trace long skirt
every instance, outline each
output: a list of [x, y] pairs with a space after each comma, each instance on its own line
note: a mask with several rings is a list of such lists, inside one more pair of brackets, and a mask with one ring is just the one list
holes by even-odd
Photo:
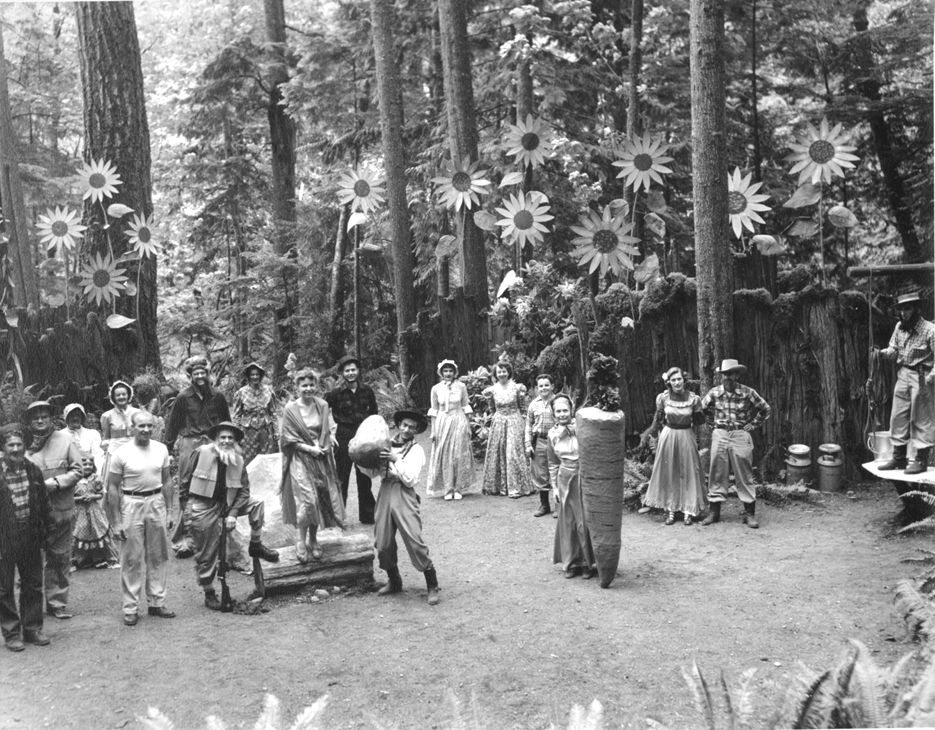
[[655, 460], [652, 474], [644, 503], [648, 506], [695, 516], [703, 512], [707, 504], [696, 439], [692, 429], [674, 429], [664, 427], [658, 440]]
[[590, 569], [596, 565], [591, 541], [585, 518], [583, 501], [577, 465], [570, 467], [562, 465], [559, 469], [556, 487], [559, 504], [553, 552], [553, 563], [561, 563], [563, 570], [578, 568]]
[[245, 465], [249, 464], [257, 455], [275, 453], [277, 450], [277, 441], [271, 424], [266, 424], [262, 428], [244, 427], [244, 438], [241, 443]]
[[465, 413], [459, 409], [452, 412], [440, 411], [436, 417], [435, 430], [435, 440], [432, 450], [427, 481], [426, 494], [430, 497], [439, 497], [451, 492], [464, 493], [472, 489], [474, 480], [474, 462], [470, 439], [470, 424]]
[[289, 470], [296, 507], [297, 523], [299, 527], [314, 526], [321, 529], [333, 527], [344, 528], [346, 519], [343, 500], [333, 461], [329, 458], [314, 458], [301, 453], [295, 453], [289, 462]]
[[529, 465], [525, 450], [525, 439], [523, 418], [518, 412], [507, 415], [497, 412], [493, 417], [488, 439], [483, 482], [483, 493], [491, 495], [507, 495], [514, 497], [529, 495], [536, 491], [529, 478]]
[[75, 525], [73, 535], [74, 541], [72, 559], [76, 567], [94, 566], [99, 567], [115, 566], [119, 564], [119, 554], [113, 543], [111, 530], [100, 500], [76, 501], [75, 508]]

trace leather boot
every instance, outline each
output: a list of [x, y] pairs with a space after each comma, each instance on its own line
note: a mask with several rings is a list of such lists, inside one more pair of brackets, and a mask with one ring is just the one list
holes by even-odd
[[702, 526], [708, 526], [720, 521], [721, 502], [711, 502], [709, 506], [709, 510], [708, 514], [702, 522]]
[[377, 591], [378, 595], [383, 596], [398, 593], [402, 591], [402, 580], [398, 568], [394, 567], [386, 571], [389, 579], [386, 585], [381, 588]]
[[928, 467], [928, 462], [930, 449], [927, 448], [923, 449], [917, 449], [916, 460], [905, 469], [904, 474], [910, 475], [915, 474], [921, 474], [926, 472]]
[[878, 467], [880, 471], [901, 469], [905, 469], [907, 465], [907, 447], [904, 443], [903, 445], [894, 445], [893, 450], [892, 458]]
[[429, 605], [437, 605], [439, 601], [438, 590], [437, 575], [434, 567], [424, 571], [427, 588], [427, 601]]
[[550, 491], [544, 490], [539, 490], [540, 505], [538, 509], [534, 514], [534, 517], [541, 517], [549, 514], [551, 510], [549, 505]]
[[756, 501], [744, 504], [744, 509], [743, 522], [749, 527], [756, 530], [759, 526], [759, 524], [755, 518]]

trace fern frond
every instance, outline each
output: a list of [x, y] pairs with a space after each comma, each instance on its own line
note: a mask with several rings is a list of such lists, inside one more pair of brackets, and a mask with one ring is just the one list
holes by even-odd
[[695, 660], [693, 660], [691, 674], [683, 668], [683, 675], [692, 693], [695, 704], [698, 711], [704, 717], [706, 726], [711, 730], [716, 730], [714, 719], [714, 710], [709, 690], [706, 682]]
[[[931, 658], [910, 692], [905, 696], [898, 709], [897, 720], [898, 724], [919, 727], [935, 726], [935, 722], [931, 722], [935, 713], [935, 661]], [[905, 717], [898, 717], [905, 709]]]
[[148, 730], [175, 730], [175, 726], [169, 718], [163, 714], [156, 707], [149, 707], [147, 713], [147, 717], [137, 717], [138, 721]]
[[854, 672], [857, 678], [860, 689], [860, 709], [863, 715], [863, 727], [883, 727], [886, 723], [887, 713], [886, 684], [886, 678], [872, 658], [865, 644], [851, 638], [850, 643], [857, 649], [857, 657], [854, 667]]
[[272, 693], [267, 693], [264, 697], [264, 706], [262, 711], [254, 726], [254, 730], [279, 730], [281, 724], [280, 701]]
[[831, 727], [851, 727], [855, 724], [850, 719], [850, 708], [855, 704], [856, 699], [851, 692], [851, 682], [859, 654], [855, 647], [848, 647], [839, 663], [833, 670], [834, 684], [830, 695], [825, 702], [825, 711], [828, 716]]
[[206, 730], [226, 730], [226, 726], [222, 720], [218, 716], [211, 715], [206, 718]]
[[723, 698], [725, 705], [729, 726], [733, 730], [736, 728], [736, 718], [730, 693], [725, 679], [723, 670], [721, 670], [719, 674], [719, 680]]
[[935, 515], [914, 522], [898, 529], [895, 533], [899, 534], [918, 529], [935, 526]]
[[899, 497], [904, 499], [910, 497], [917, 497], [930, 506], [935, 506], [935, 494], [926, 491], [913, 490], [898, 495]]
[[918, 548], [918, 551], [924, 553], [922, 556], [905, 558], [900, 561], [902, 563], [921, 563], [930, 564], [935, 563], [935, 551], [925, 548]]
[[890, 707], [892, 712], [899, 697], [901, 686], [904, 680], [907, 668], [915, 655], [911, 653], [903, 656], [896, 664], [891, 667], [884, 678], [887, 705]]
[[466, 726], [461, 711], [461, 704], [457, 696], [449, 686], [446, 693], [448, 702], [451, 707], [452, 718], [451, 725], [451, 730], [466, 730]]
[[792, 726], [793, 730], [802, 730], [808, 728], [822, 728], [826, 726], [823, 698], [825, 690], [825, 685], [832, 676], [832, 670], [826, 670], [808, 685], [803, 698], [800, 702], [796, 718]]
[[914, 633], [922, 633], [928, 642], [935, 637], [935, 607], [930, 600], [923, 595], [911, 579], [901, 579], [897, 584], [895, 591], [895, 601], [897, 609], [903, 614], [904, 619]]
[[571, 711], [569, 718], [568, 730], [602, 730], [603, 726], [603, 708], [600, 702], [595, 699], [587, 709], [579, 705], [574, 705]]
[[669, 727], [653, 719], [654, 718], [646, 717], [645, 721], [649, 728], [653, 728], [655, 730], [670, 730]]
[[752, 682], [754, 676], [756, 672], [756, 668], [749, 668], [742, 673], [738, 684], [735, 697], [735, 701], [737, 718], [737, 726], [740, 728], [747, 728], [753, 713], [753, 708], [751, 699], [753, 691]]
[[329, 698], [327, 694], [320, 697], [310, 706], [305, 708], [298, 716], [295, 722], [292, 726], [291, 730], [317, 730], [320, 726], [321, 718], [328, 704]]

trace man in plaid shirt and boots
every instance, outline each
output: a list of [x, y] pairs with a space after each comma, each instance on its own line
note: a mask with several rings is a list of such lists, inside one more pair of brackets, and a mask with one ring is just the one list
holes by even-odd
[[537, 396], [528, 406], [525, 433], [525, 444], [527, 455], [530, 460], [530, 477], [539, 494], [541, 504], [533, 517], [547, 516], [551, 511], [550, 500], [551, 489], [548, 462], [548, 431], [555, 424], [551, 408], [554, 385], [552, 376], [546, 373], [540, 373], [537, 378]]
[[750, 433], [765, 422], [770, 414], [770, 406], [756, 391], [739, 383], [739, 377], [748, 370], [734, 359], [725, 359], [717, 371], [722, 377], [722, 384], [710, 390], [702, 401], [702, 409], [709, 424], [713, 426], [708, 484], [709, 514], [701, 523], [706, 526], [719, 522], [721, 506], [728, 496], [729, 473], [733, 471], [735, 488], [744, 508], [743, 520], [748, 527], [755, 529], [760, 526], [755, 517], [756, 495], [753, 474], [753, 443]]

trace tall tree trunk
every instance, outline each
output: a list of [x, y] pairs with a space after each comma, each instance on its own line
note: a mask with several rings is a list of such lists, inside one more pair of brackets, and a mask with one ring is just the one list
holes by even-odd
[[697, 317], [700, 376], [704, 387], [710, 387], [714, 369], [722, 358], [732, 356], [733, 343], [732, 274], [733, 270], [729, 239], [729, 219], [727, 203], [727, 180], [724, 45], [724, 0], [691, 0], [690, 11], [692, 140], [692, 160], [697, 286]]
[[[296, 215], [295, 199], [296, 123], [284, 108], [281, 87], [288, 82], [288, 54], [283, 0], [264, 0], [267, 39], [270, 45], [270, 61], [267, 72], [267, 83], [269, 94], [267, 113], [270, 130], [272, 182], [272, 204], [274, 247], [278, 255], [295, 255], [294, 246]], [[275, 315], [276, 321], [277, 349], [273, 372], [280, 372], [289, 351], [296, 349], [294, 328], [287, 322], [296, 311], [297, 301], [296, 276], [284, 269], [282, 276], [285, 288], [282, 307], [277, 308]]]
[[[146, 113], [140, 54], [133, 4], [125, 2], [81, 2], [75, 4], [84, 108], [86, 160], [110, 160], [118, 170], [122, 183], [111, 200], [128, 206], [141, 215], [152, 215], [150, 138]], [[104, 370], [114, 376], [130, 377], [146, 365], [161, 370], [156, 324], [157, 297], [155, 257], [150, 256], [140, 261], [141, 271], [137, 299], [123, 295], [117, 302], [116, 312], [132, 318], [138, 317], [139, 338], [133, 329], [114, 330], [111, 346], [104, 349], [104, 357], [108, 359]], [[101, 225], [91, 225], [81, 248], [85, 256], [95, 253], [107, 254], [111, 249], [117, 257], [128, 249], [127, 237], [122, 235], [126, 223], [119, 222], [108, 231]], [[86, 204], [86, 215], [93, 222], [104, 223], [104, 217], [100, 207]]]
[[[643, 129], [639, 88], [641, 81], [643, 14], [643, 0], [631, 0], [631, 28], [629, 58], [629, 85], [627, 127], [627, 136], [632, 139], [642, 134]], [[649, 252], [644, 239], [644, 216], [631, 216], [634, 223], [632, 235], [640, 239], [639, 248], [642, 255], [646, 256]], [[637, 207], [639, 196], [634, 186], [625, 196], [633, 211]]]
[[16, 140], [13, 130], [10, 109], [5, 58], [3, 49], [2, 20], [0, 15], [0, 203], [6, 223], [6, 229], [9, 239], [6, 250], [13, 287], [13, 301], [5, 304], [23, 308], [37, 309], [39, 304], [37, 280], [29, 234], [28, 219], [21, 184], [17, 159]]
[[411, 243], [410, 220], [406, 190], [405, 150], [403, 140], [403, 112], [402, 91], [396, 59], [393, 32], [395, 14], [392, 0], [371, 0], [372, 32], [385, 164], [387, 200], [393, 232], [393, 266], [396, 301], [397, 331], [401, 381], [406, 384], [413, 365], [410, 361], [412, 329], [416, 321], [416, 311], [413, 281], [414, 260]]
[[347, 238], [346, 229], [349, 205], [345, 205], [341, 208], [334, 245], [334, 254], [331, 269], [331, 280], [329, 292], [329, 361], [338, 361], [343, 351], [343, 345], [339, 323], [340, 319], [340, 304], [342, 297], [342, 276], [341, 276]]

